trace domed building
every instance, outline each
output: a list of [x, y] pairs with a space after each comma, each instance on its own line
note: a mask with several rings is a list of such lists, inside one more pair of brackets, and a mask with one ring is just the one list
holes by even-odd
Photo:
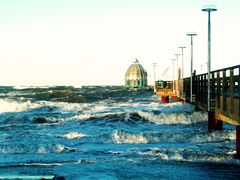
[[129, 67], [125, 75], [125, 86], [129, 88], [145, 88], [147, 85], [147, 73], [137, 59], [129, 66]]

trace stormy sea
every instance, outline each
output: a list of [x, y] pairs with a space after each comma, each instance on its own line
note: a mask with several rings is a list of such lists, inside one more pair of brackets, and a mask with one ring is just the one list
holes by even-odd
[[0, 91], [0, 179], [105, 179], [236, 179], [240, 179], [240, 160], [235, 158], [236, 149], [235, 140], [235, 127], [224, 123], [224, 130], [209, 132], [207, 126], [207, 113], [196, 110], [193, 105], [187, 103], [175, 102], [167, 104], [162, 104], [152, 90], [131, 91], [119, 86], [87, 86], [79, 88], [62, 86], [50, 87], [21, 87], [1, 86]]

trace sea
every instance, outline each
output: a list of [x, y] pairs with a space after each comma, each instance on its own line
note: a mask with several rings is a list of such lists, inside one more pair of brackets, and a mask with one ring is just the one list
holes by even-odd
[[208, 131], [206, 112], [196, 111], [194, 105], [171, 100], [169, 104], [161, 104], [159, 97], [154, 94], [153, 90], [144, 90], [132, 91], [121, 86], [85, 86], [81, 87], [63, 86], [46, 87], [0, 86], [0, 179], [111, 179], [202, 179], [240, 179], [240, 160], [235, 158], [236, 150], [236, 127], [224, 123], [224, 129], [220, 131]]

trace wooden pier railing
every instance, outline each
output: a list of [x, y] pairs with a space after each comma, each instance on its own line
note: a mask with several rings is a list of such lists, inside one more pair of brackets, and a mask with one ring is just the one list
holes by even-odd
[[[222, 121], [236, 126], [236, 136], [237, 156], [240, 157], [240, 96], [240, 65], [235, 66], [213, 71], [210, 74], [210, 111], [208, 111], [208, 130], [218, 130], [222, 129]], [[207, 83], [208, 81], [207, 76], [207, 72], [206, 74], [194, 75], [193, 78], [193, 104], [195, 104], [196, 109], [207, 111], [208, 97], [208, 90]], [[186, 100], [190, 102], [190, 78], [186, 78], [182, 81], [184, 81], [184, 91]]]
[[[236, 125], [240, 125], [240, 85], [240, 65], [235, 66], [214, 71], [210, 72], [210, 85], [211, 83], [210, 90], [210, 112], [215, 112], [216, 116], [219, 120], [224, 121], [228, 123]], [[207, 111], [208, 92], [207, 81], [207, 73], [203, 74], [193, 76], [193, 104], [195, 104], [196, 108]], [[190, 78], [186, 78], [184, 81], [184, 87], [185, 95], [188, 102], [190, 99]]]

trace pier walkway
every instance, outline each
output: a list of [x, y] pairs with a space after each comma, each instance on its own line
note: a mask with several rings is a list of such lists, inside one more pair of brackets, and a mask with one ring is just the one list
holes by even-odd
[[[191, 96], [190, 77], [182, 79], [179, 78], [177, 81], [156, 81], [155, 86], [156, 94], [161, 97], [162, 104], [169, 102], [169, 97], [176, 97], [193, 104], [196, 110], [208, 111], [208, 131], [223, 130], [223, 122], [225, 122], [236, 126], [236, 154], [239, 159], [240, 157], [240, 93], [240, 65], [239, 65], [210, 72], [210, 95], [208, 95], [208, 73], [197, 75], [193, 72], [192, 81], [192, 99]], [[208, 97], [210, 97], [210, 101], [208, 102]]]
[[[193, 91], [192, 104], [194, 104], [196, 108], [204, 111], [208, 111], [208, 121], [208, 128], [210, 131], [215, 130], [223, 130], [223, 122], [225, 122], [236, 126], [236, 142], [237, 156], [240, 157], [240, 96], [240, 65], [235, 66], [213, 71], [210, 74], [210, 106], [209, 111], [208, 108], [208, 86], [207, 73], [193, 76]], [[189, 103], [191, 98], [190, 95], [190, 78], [185, 78], [183, 81], [185, 97]]]

